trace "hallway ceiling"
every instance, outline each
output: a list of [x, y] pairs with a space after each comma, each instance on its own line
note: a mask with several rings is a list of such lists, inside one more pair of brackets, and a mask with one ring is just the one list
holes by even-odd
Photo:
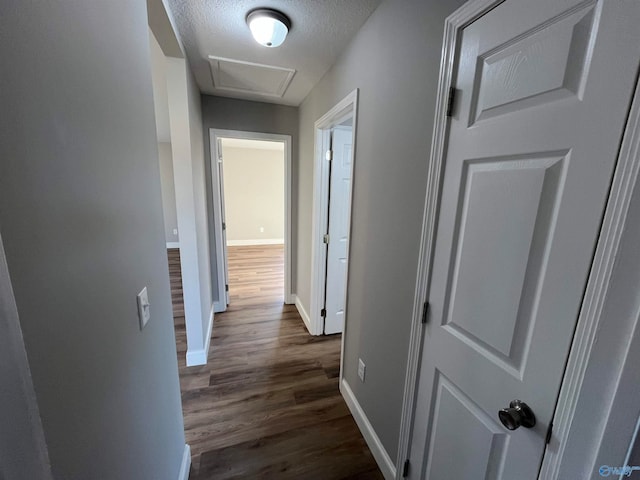
[[[167, 0], [201, 92], [208, 94], [298, 106], [333, 63], [355, 34], [382, 0], [201, 0]], [[244, 19], [250, 10], [259, 7], [272, 8], [283, 12], [291, 19], [292, 27], [283, 45], [276, 48], [265, 48], [254, 41]], [[209, 56], [221, 58], [213, 60]]]

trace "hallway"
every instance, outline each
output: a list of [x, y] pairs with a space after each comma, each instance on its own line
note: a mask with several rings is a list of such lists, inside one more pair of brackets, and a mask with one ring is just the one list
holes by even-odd
[[340, 353], [340, 336], [310, 337], [294, 305], [283, 305], [283, 247], [272, 246], [229, 247], [230, 306], [227, 311], [215, 316], [208, 366], [185, 368], [186, 343], [180, 274], [179, 249], [168, 250], [186, 440], [192, 451], [191, 480], [263, 478], [324, 480], [339, 479], [379, 479], [383, 478], [338, 389]]

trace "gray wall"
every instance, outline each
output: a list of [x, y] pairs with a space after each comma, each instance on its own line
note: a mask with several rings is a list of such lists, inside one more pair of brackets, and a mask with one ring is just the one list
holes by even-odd
[[[0, 62], [11, 67], [0, 74], [0, 225], [38, 403], [55, 478], [69, 480], [177, 479], [184, 446], [184, 437], [163, 224], [157, 144], [154, 119], [146, 7], [144, 3], [116, 0], [105, 2], [62, 1], [31, 2], [5, 0], [0, 18]], [[138, 330], [136, 294], [147, 285], [153, 318], [143, 331]]]
[[[382, 3], [365, 24], [336, 63], [300, 106], [300, 143], [298, 171], [298, 210], [297, 293], [306, 308], [310, 306], [311, 226], [313, 171], [313, 123], [356, 87], [360, 89], [355, 166], [346, 327], [345, 376], [375, 430], [392, 459], [396, 457], [422, 218], [425, 196], [427, 167], [433, 123], [444, 20], [463, 0], [408, 0], [403, 2], [389, 1]], [[357, 376], [357, 363], [360, 356], [367, 365], [366, 383], [361, 383]]]
[[25, 348], [1, 238], [0, 239], [0, 384], [0, 423], [2, 430], [0, 437], [0, 480], [43, 480], [52, 478], [46, 445]]
[[179, 234], [174, 234], [172, 230], [177, 229], [177, 220], [176, 203], [171, 144], [164, 142], [158, 143], [161, 182], [162, 200], [165, 230], [165, 236], [166, 242], [179, 242]]
[[[211, 174], [209, 130], [211, 128], [288, 135], [292, 136], [292, 170], [291, 174], [293, 183], [292, 194], [292, 226], [291, 230], [292, 242], [292, 284], [295, 293], [296, 277], [297, 216], [297, 197], [298, 193], [296, 188], [298, 139], [298, 108], [294, 107], [205, 95], [201, 95], [205, 152], [204, 152], [207, 189], [208, 211], [213, 212], [213, 201], [211, 185]], [[214, 222], [209, 220], [209, 231], [211, 258], [211, 272], [213, 279], [214, 300], [218, 301], [217, 294], [217, 273], [214, 228]]]

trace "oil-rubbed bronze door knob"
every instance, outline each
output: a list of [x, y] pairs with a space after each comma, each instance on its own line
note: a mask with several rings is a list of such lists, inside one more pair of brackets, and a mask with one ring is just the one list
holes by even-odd
[[510, 402], [510, 408], [506, 408], [499, 411], [498, 415], [501, 422], [508, 430], [515, 430], [521, 426], [528, 428], [532, 428], [536, 423], [535, 415], [529, 406], [525, 403], [519, 400], [514, 400]]

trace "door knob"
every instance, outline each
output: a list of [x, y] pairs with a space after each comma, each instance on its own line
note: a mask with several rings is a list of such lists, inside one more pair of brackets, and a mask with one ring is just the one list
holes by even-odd
[[536, 423], [535, 415], [529, 406], [525, 403], [519, 400], [514, 400], [510, 402], [509, 408], [501, 409], [498, 413], [499, 418], [504, 427], [510, 430], [515, 430], [521, 426], [528, 428], [532, 428]]

